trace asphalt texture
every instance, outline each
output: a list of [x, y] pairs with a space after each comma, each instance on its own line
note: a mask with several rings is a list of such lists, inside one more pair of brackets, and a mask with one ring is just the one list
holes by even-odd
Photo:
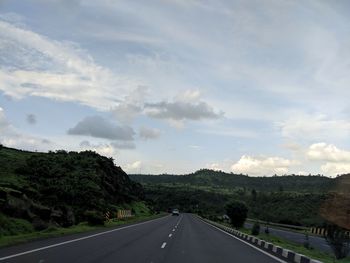
[[[293, 231], [287, 230], [271, 227], [269, 225], [269, 230], [270, 234], [279, 237], [293, 242], [298, 244], [303, 245], [306, 239], [305, 234]], [[332, 250], [326, 240], [322, 237], [311, 235], [309, 235], [309, 242], [310, 246], [318, 250], [325, 252], [332, 253]], [[260, 232], [262, 233], [265, 231], [265, 227], [262, 223], [260, 227]], [[251, 229], [253, 224], [249, 223], [246, 223], [245, 226], [246, 228]]]
[[80, 234], [57, 238], [48, 239], [0, 249], [0, 262], [21, 263], [47, 263], [51, 262], [64, 263], [108, 263], [123, 262], [172, 263], [179, 262], [183, 263], [192, 262], [218, 262], [223, 263], [227, 262], [244, 263], [251, 262], [268, 263], [283, 262], [253, 247], [206, 223], [194, 215], [190, 214], [181, 214], [177, 216], [168, 216], [150, 221], [121, 227], [110, 230], [102, 230], [91, 233]]

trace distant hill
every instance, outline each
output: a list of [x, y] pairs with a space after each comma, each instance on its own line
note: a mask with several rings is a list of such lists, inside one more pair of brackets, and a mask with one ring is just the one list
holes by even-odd
[[[31, 223], [35, 229], [43, 229], [49, 225], [69, 226], [84, 221], [87, 211], [93, 211], [101, 214], [108, 210], [116, 210], [116, 206], [144, 199], [144, 192], [142, 186], [138, 183], [131, 181], [128, 176], [121, 168], [114, 165], [113, 159], [104, 157], [92, 151], [79, 152], [70, 152], [62, 151], [42, 153], [23, 151], [0, 146], [0, 222], [8, 225], [19, 220], [25, 220]], [[0, 235], [3, 230], [0, 225]]]
[[[203, 169], [191, 174], [181, 175], [144, 175], [136, 174], [130, 175], [131, 179], [143, 184], [145, 189], [146, 197], [157, 209], [162, 210], [173, 207], [176, 207], [184, 211], [199, 213], [209, 217], [215, 217], [225, 213], [225, 205], [232, 200], [240, 200], [246, 203], [249, 209], [249, 217], [279, 223], [309, 226], [321, 226], [328, 220], [320, 210], [324, 207], [329, 207], [333, 204], [329, 202], [329, 193], [342, 189], [348, 192], [348, 184], [345, 186], [344, 179], [350, 177], [350, 175], [346, 175], [336, 178], [330, 178], [318, 175], [302, 176], [293, 175], [265, 177], [255, 177], [239, 174], [235, 174]], [[346, 206], [342, 203], [336, 207]]]
[[319, 175], [302, 176], [296, 175], [277, 176], [267, 177], [255, 177], [239, 174], [225, 173], [225, 172], [202, 169], [194, 173], [183, 175], [170, 175], [166, 174], [158, 175], [146, 175], [134, 174], [130, 175], [131, 179], [144, 184], [188, 184], [203, 187], [207, 186], [212, 188], [237, 189], [237, 188], [254, 189], [257, 191], [265, 191], [269, 192], [274, 191], [281, 191], [317, 193], [323, 193], [329, 191], [334, 185], [335, 180], [334, 179]]

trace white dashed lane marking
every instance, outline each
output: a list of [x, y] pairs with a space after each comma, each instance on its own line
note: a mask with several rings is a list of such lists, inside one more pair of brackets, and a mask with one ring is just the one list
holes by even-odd
[[161, 247], [162, 249], [165, 248], [166, 244], [166, 242], [164, 242]]

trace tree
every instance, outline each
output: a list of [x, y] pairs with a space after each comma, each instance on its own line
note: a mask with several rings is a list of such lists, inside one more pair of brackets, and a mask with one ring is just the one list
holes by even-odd
[[251, 233], [251, 234], [256, 236], [259, 235], [260, 231], [260, 224], [257, 222], [255, 222], [252, 228]]
[[251, 193], [252, 197], [252, 200], [255, 201], [257, 200], [257, 193], [255, 189], [252, 189]]
[[336, 258], [336, 259], [340, 259], [345, 258], [348, 254], [350, 250], [350, 239], [348, 235], [346, 234], [346, 230], [336, 225], [332, 224], [331, 224], [327, 226], [325, 235], [325, 239], [332, 249]]
[[247, 206], [243, 203], [238, 201], [234, 201], [226, 205], [226, 213], [229, 217], [231, 219], [231, 223], [234, 227], [238, 228], [243, 226], [245, 221], [247, 217], [248, 210]]

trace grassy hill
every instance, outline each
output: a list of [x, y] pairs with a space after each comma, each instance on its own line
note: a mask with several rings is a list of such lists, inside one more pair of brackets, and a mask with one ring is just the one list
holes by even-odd
[[302, 192], [307, 193], [324, 193], [330, 190], [334, 185], [334, 180], [325, 176], [317, 175], [301, 176], [293, 175], [264, 177], [255, 177], [239, 174], [227, 173], [220, 171], [215, 171], [206, 169], [202, 169], [194, 173], [183, 175], [171, 175], [167, 174], [157, 175], [145, 175], [135, 174], [129, 175], [132, 179], [143, 184], [182, 184], [195, 185], [201, 187], [207, 187], [225, 189], [254, 189], [257, 191], [265, 191], [269, 192], [274, 191]]
[[325, 222], [325, 218], [321, 212], [321, 210], [328, 201], [329, 197], [329, 192], [339, 187], [340, 178], [334, 179], [318, 175], [302, 176], [291, 175], [285, 176], [259, 177], [252, 177], [240, 174], [225, 173], [220, 171], [215, 171], [204, 169], [191, 174], [183, 175], [143, 175], [135, 174], [130, 176], [131, 179], [141, 183], [145, 189], [146, 196], [153, 204], [157, 209], [162, 210], [172, 207], [177, 207], [184, 211], [194, 211], [209, 216], [217, 216], [225, 213], [225, 204], [232, 200], [240, 200], [246, 203], [249, 209], [249, 217], [273, 222], [309, 226], [320, 226]]
[[130, 180], [128, 176], [121, 168], [114, 165], [113, 159], [107, 158], [90, 151], [80, 152], [69, 152], [61, 151], [45, 153], [37, 153], [18, 150], [0, 146], [0, 236], [5, 235], [29, 232], [35, 230], [41, 230], [51, 226], [70, 226], [86, 220], [91, 216], [100, 217], [107, 211], [114, 211], [121, 207], [143, 199], [144, 193], [141, 185]]

